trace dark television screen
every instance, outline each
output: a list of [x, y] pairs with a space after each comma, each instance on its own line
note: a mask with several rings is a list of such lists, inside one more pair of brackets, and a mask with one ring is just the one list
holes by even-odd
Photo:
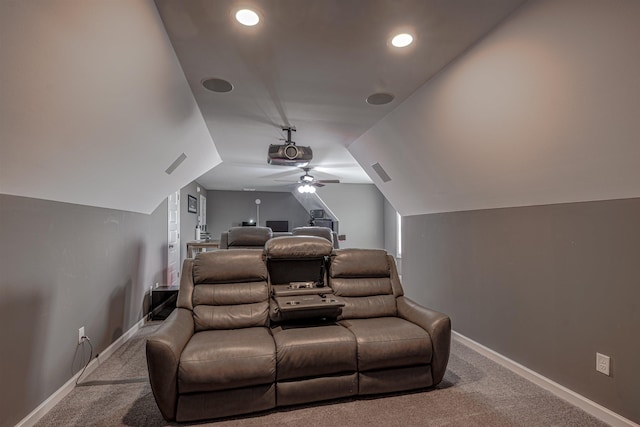
[[266, 221], [266, 227], [267, 227], [271, 228], [273, 232], [288, 232], [289, 230], [289, 224], [287, 220], [277, 220], [273, 221], [270, 220]]

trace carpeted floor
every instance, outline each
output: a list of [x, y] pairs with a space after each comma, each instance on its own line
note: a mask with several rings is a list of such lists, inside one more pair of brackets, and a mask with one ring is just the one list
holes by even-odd
[[[261, 414], [193, 425], [218, 426], [301, 426], [309, 427], [330, 426], [578, 426], [604, 426], [607, 425], [459, 343], [453, 342], [451, 355], [445, 379], [436, 389], [370, 398], [359, 398], [311, 405], [277, 409]], [[37, 426], [162, 426], [178, 424], [168, 423], [162, 418], [153, 398], [148, 381], [144, 348], [145, 337], [157, 328], [157, 324], [149, 323], [90, 375], [45, 416], [40, 420]]]

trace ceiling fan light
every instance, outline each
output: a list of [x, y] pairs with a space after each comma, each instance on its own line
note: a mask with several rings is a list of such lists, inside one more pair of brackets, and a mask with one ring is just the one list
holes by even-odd
[[298, 192], [303, 193], [308, 193], [312, 194], [316, 192], [316, 188], [313, 186], [309, 184], [303, 184], [298, 187]]

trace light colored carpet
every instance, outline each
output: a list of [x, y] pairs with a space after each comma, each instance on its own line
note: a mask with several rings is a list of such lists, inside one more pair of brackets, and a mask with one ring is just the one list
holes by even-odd
[[[330, 426], [578, 426], [606, 426], [600, 421], [461, 344], [453, 342], [451, 355], [445, 379], [438, 387], [432, 390], [367, 398], [360, 398], [279, 409], [260, 414], [193, 425], [216, 426], [297, 426], [313, 427]], [[159, 426], [178, 425], [164, 421], [156, 405], [148, 381], [144, 348], [145, 337], [157, 328], [157, 324], [151, 323], [145, 326], [130, 340], [101, 365], [55, 407], [38, 422], [37, 426]]]

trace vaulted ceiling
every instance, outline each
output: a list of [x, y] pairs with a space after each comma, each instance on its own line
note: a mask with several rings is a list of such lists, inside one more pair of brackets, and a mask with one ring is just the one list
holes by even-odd
[[[296, 126], [295, 142], [314, 149], [313, 174], [320, 179], [337, 178], [346, 183], [373, 182], [401, 214], [411, 214], [621, 198], [640, 197], [640, 143], [640, 100], [639, 1], [603, 2], [599, 0], [401, 0], [250, 0], [110, 1], [59, 0], [47, 2], [0, 1], [0, 193], [151, 213], [169, 194], [196, 179], [206, 188], [284, 190], [302, 174], [298, 169], [266, 165], [267, 147], [283, 138], [282, 126]], [[232, 17], [239, 7], [254, 7], [262, 20], [256, 27], [241, 27]], [[201, 81], [213, 77], [229, 80], [234, 89], [226, 94], [206, 90]], [[404, 49], [392, 49], [388, 39], [398, 31], [412, 32], [415, 43]], [[387, 105], [369, 105], [364, 101], [370, 94], [391, 93], [396, 98]], [[378, 163], [392, 179], [385, 182], [371, 166]]]
[[[284, 190], [289, 182], [295, 182], [302, 173], [298, 168], [267, 165], [267, 149], [270, 144], [280, 144], [285, 135], [281, 127], [296, 126], [293, 141], [313, 149], [312, 174], [321, 179], [338, 179], [346, 183], [368, 183], [373, 182], [349, 152], [347, 147], [444, 67], [488, 33], [519, 6], [524, 0], [492, 0], [479, 2], [472, 0], [405, 0], [399, 1], [377, 0], [273, 0], [246, 2], [231, 0], [155, 0], [165, 27], [222, 160], [220, 164], [199, 178], [198, 182], [210, 189], [240, 190], [244, 188]], [[234, 13], [242, 7], [254, 8], [261, 20], [255, 27], [242, 26], [234, 18]], [[233, 85], [232, 92], [218, 93], [207, 90], [202, 83], [209, 78], [225, 79]], [[414, 35], [414, 44], [401, 49], [391, 46], [389, 39], [400, 31]], [[369, 95], [380, 92], [395, 95], [394, 101], [385, 105], [370, 105], [364, 101]]]

